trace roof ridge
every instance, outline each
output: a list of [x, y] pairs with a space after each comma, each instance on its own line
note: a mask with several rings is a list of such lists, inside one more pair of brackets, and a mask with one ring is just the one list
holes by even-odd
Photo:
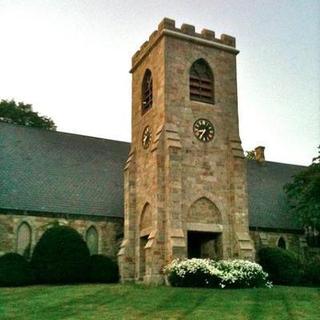
[[49, 132], [54, 134], [67, 135], [81, 137], [95, 139], [113, 142], [117, 142], [127, 144], [131, 144], [131, 142], [124, 141], [111, 139], [104, 138], [100, 137], [96, 137], [82, 134], [73, 133], [61, 131], [51, 130], [42, 128], [32, 127], [27, 126], [19, 124], [14, 124], [3, 122], [0, 121], [0, 125], [16, 127], [21, 128], [27, 130], [36, 130], [44, 132]]
[[[265, 163], [269, 163], [283, 165], [289, 166], [288, 165], [292, 166], [301, 167], [305, 168], [309, 166], [307, 165], [305, 165], [295, 164], [282, 162], [265, 160]], [[253, 162], [256, 163], [257, 163], [257, 161], [252, 159], [247, 159], [248, 161], [249, 163], [249, 161], [253, 163]]]

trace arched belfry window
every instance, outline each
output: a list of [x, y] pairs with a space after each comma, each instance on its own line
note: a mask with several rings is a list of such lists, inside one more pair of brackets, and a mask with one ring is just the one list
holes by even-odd
[[189, 79], [190, 93], [190, 99], [193, 100], [214, 104], [214, 79], [213, 74], [210, 67], [207, 62], [203, 59], [197, 59], [192, 65], [190, 71]]
[[92, 226], [87, 230], [86, 235], [86, 240], [89, 251], [91, 255], [96, 254], [98, 254], [98, 233], [95, 227], [93, 226]]
[[278, 244], [277, 244], [279, 248], [286, 249], [286, 242], [284, 238], [282, 237], [280, 237], [278, 241]]
[[153, 99], [153, 87], [152, 74], [150, 70], [148, 68], [145, 72], [142, 84], [142, 112], [144, 112], [151, 108], [152, 107]]
[[21, 223], [17, 230], [17, 253], [21, 254], [23, 256], [27, 259], [30, 257], [31, 249], [32, 232], [29, 224], [25, 222]]

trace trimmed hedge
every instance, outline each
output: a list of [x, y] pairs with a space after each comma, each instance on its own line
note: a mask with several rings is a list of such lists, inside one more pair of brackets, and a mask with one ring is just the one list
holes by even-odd
[[194, 259], [178, 260], [173, 260], [169, 265], [164, 268], [164, 271], [167, 276], [169, 281], [172, 286], [185, 287], [199, 287], [222, 288], [241, 288], [264, 287], [269, 287], [272, 285], [267, 280], [268, 275], [264, 272], [259, 264], [253, 262], [242, 260], [226, 260], [216, 261], [208, 259]]
[[89, 279], [87, 279], [91, 282], [98, 283], [113, 283], [118, 282], [119, 278], [118, 266], [116, 262], [113, 261], [110, 257], [103, 255], [93, 255], [90, 257], [89, 272]]
[[0, 286], [20, 286], [32, 284], [34, 280], [32, 269], [29, 262], [22, 256], [16, 253], [7, 253], [0, 257]]
[[309, 285], [316, 286], [320, 286], [320, 256], [314, 256], [309, 262], [305, 264], [304, 277], [304, 284]]
[[88, 248], [85, 242], [77, 231], [67, 226], [54, 226], [46, 231], [35, 246], [31, 262], [32, 266], [34, 269], [37, 280], [40, 283], [63, 283], [61, 284], [86, 282], [89, 268], [89, 258], [90, 256]]
[[270, 280], [275, 284], [288, 285], [296, 285], [300, 283], [302, 279], [303, 275], [303, 268], [297, 256], [292, 252], [276, 247], [267, 247], [259, 250], [258, 254], [259, 262], [263, 268], [269, 275]]

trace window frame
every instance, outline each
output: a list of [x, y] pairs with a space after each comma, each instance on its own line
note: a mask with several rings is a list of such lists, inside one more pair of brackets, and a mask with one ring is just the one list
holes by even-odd
[[[26, 221], [22, 221], [18, 226], [16, 230], [16, 252], [28, 259], [31, 257], [32, 243], [32, 237], [33, 231], [31, 225]], [[23, 251], [24, 252], [20, 251], [20, 240], [22, 237], [22, 228], [25, 227], [28, 233], [28, 236], [29, 240], [28, 244], [24, 247]]]
[[[85, 241], [88, 247], [90, 254], [91, 255], [95, 254], [99, 254], [99, 243], [100, 245], [99, 232], [95, 225], [91, 225], [87, 228], [85, 236]], [[94, 232], [96, 248], [93, 249], [96, 249], [96, 252], [91, 252], [92, 248], [93, 247], [89, 247], [89, 238], [90, 234], [92, 231]]]
[[147, 68], [145, 71], [141, 87], [141, 111], [143, 115], [145, 113], [152, 108], [153, 104], [153, 78], [151, 70]]
[[277, 247], [282, 249], [287, 250], [287, 243], [286, 239], [282, 236], [280, 236], [277, 241]]

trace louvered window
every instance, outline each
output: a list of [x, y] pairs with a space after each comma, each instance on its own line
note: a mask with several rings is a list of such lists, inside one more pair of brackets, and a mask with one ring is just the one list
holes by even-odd
[[144, 76], [142, 86], [142, 112], [144, 112], [151, 108], [152, 107], [153, 99], [153, 91], [152, 74], [150, 70], [148, 69], [147, 69]]
[[212, 72], [209, 66], [205, 60], [200, 59], [195, 61], [191, 67], [190, 72], [190, 83], [189, 81], [190, 89], [190, 100], [194, 100], [214, 104], [214, 80]]

